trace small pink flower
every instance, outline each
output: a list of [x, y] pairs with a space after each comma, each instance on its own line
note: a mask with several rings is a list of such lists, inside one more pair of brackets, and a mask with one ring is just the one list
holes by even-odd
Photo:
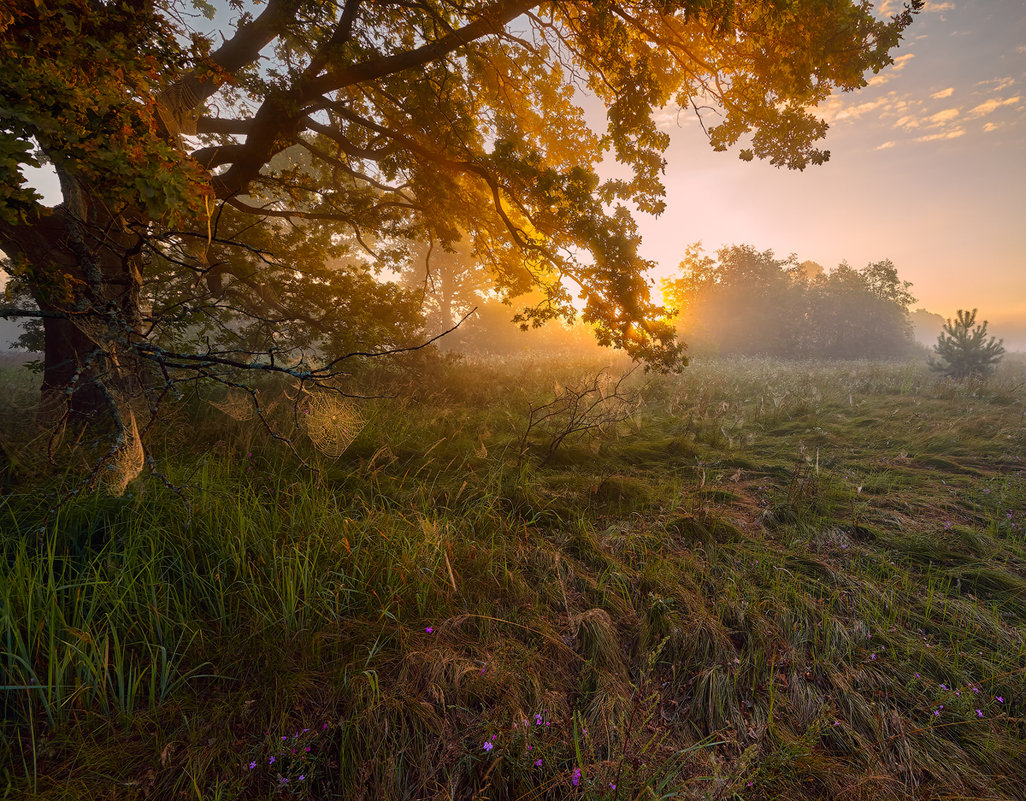
[[493, 745], [491, 741], [486, 741], [483, 746], [484, 751], [490, 751], [493, 749]]
[[425, 628], [425, 632], [429, 634], [432, 634], [434, 630], [433, 627], [429, 626]]
[[981, 710], [980, 709], [976, 709], [977, 715], [980, 719], [981, 718], [984, 716]]
[[1000, 703], [1002, 703], [1004, 702], [1004, 698], [1001, 696], [996, 696], [996, 700]]
[[542, 758], [538, 758], [534, 763], [535, 767], [540, 767], [542, 764]]

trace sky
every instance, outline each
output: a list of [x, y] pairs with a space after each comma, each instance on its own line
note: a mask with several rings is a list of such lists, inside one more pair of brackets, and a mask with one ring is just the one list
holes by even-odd
[[[919, 301], [913, 305], [952, 318], [958, 308], [979, 308], [978, 318], [990, 321], [989, 330], [1013, 348], [1026, 350], [1026, 4], [1021, 0], [930, 1], [907, 30], [892, 65], [873, 77], [862, 91], [832, 96], [817, 112], [831, 125], [824, 146], [832, 152], [828, 163], [799, 172], [739, 160], [735, 152], [713, 153], [694, 118], [666, 111], [662, 126], [673, 138], [666, 156], [667, 209], [658, 219], [639, 215], [643, 255], [659, 264], [656, 278], [674, 273], [688, 243], [701, 241], [708, 254], [725, 245], [747, 243], [783, 258], [792, 253], [831, 269], [844, 260], [855, 267], [890, 258]], [[899, 10], [898, 2], [877, 3], [877, 12], [889, 16]]]
[[[671, 135], [666, 167], [667, 209], [659, 218], [638, 214], [643, 256], [658, 263], [654, 279], [674, 274], [688, 244], [700, 241], [708, 254], [727, 244], [749, 244], [783, 258], [793, 253], [831, 269], [844, 260], [855, 267], [890, 258], [902, 279], [912, 282], [917, 307], [952, 318], [958, 308], [975, 308], [1010, 349], [1026, 350], [1026, 4], [1021, 0], [928, 0], [895, 53], [895, 63], [870, 79], [865, 89], [832, 97], [817, 111], [831, 126], [824, 144], [832, 153], [828, 163], [798, 172], [740, 160], [735, 152], [713, 153], [694, 117], [668, 109], [660, 114], [660, 126]], [[876, 12], [887, 18], [901, 9], [896, 0], [881, 0]], [[26, 176], [44, 190], [51, 181], [45, 175]]]

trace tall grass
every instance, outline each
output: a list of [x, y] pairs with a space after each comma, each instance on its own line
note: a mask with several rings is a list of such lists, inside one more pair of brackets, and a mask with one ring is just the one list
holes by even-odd
[[52, 509], [63, 475], [15, 475], [0, 503], [1, 783], [11, 797], [66, 798], [652, 798], [1014, 798], [1026, 776], [1026, 584], [1025, 369], [1011, 362], [988, 384], [956, 385], [937, 380], [921, 364], [794, 364], [742, 360], [696, 363], [681, 377], [633, 378], [644, 399], [635, 426], [567, 445], [550, 461], [516, 458], [530, 404], [542, 402], [598, 365], [435, 363], [407, 384], [387, 374], [365, 379], [400, 396], [363, 405], [368, 423], [346, 454], [333, 462], [300, 444], [316, 472], [302, 469], [255, 428], [195, 405], [181, 408], [176, 428], [153, 447], [193, 508], [158, 482], [136, 482], [122, 498], [86, 495]]

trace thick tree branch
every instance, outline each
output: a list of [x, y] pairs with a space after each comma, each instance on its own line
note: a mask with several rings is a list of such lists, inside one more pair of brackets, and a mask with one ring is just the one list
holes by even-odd
[[159, 104], [167, 110], [181, 132], [195, 133], [182, 123], [190, 112], [219, 90], [226, 74], [233, 75], [244, 67], [256, 61], [261, 50], [281, 34], [284, 23], [293, 18], [296, 5], [295, 0], [268, 0], [267, 5], [261, 14], [251, 22], [240, 26], [234, 36], [189, 73], [162, 92], [158, 99]]
[[223, 118], [200, 116], [196, 122], [196, 134], [211, 134], [244, 135], [249, 133], [252, 129], [253, 121], [249, 119], [240, 120], [240, 119]]
[[69, 315], [63, 312], [22, 309], [14, 307], [0, 307], [0, 318], [8, 319], [23, 318], [49, 318], [66, 319]]
[[435, 61], [479, 38], [499, 33], [507, 23], [539, 4], [539, 0], [500, 0], [492, 6], [483, 11], [477, 19], [437, 40], [410, 51], [334, 70], [329, 69], [325, 75], [308, 82], [301, 90], [302, 102], [309, 103], [321, 96], [356, 84], [374, 80]]
[[292, 143], [303, 126], [303, 120], [313, 107], [324, 107], [326, 94], [360, 83], [374, 80], [435, 61], [479, 38], [498, 33], [511, 20], [538, 4], [538, 0], [499, 0], [473, 21], [435, 41], [409, 51], [350, 66], [329, 70], [322, 76], [300, 81], [289, 90], [268, 98], [254, 116], [252, 129], [247, 136], [245, 150], [225, 173], [215, 177], [212, 183], [216, 195], [222, 199], [245, 191], [249, 183], [272, 156]]

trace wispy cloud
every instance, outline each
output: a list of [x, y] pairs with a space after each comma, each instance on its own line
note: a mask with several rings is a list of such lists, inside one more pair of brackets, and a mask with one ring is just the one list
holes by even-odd
[[983, 131], [988, 133], [1003, 127], [1005, 123], [987, 122], [983, 127]]
[[1020, 95], [1002, 99], [996, 98], [992, 98], [976, 106], [967, 113], [970, 118], [985, 116], [992, 113], [999, 108], [1017, 104], [1021, 99]]
[[934, 113], [927, 118], [927, 124], [931, 127], [936, 127], [952, 120], [958, 117], [960, 113], [958, 108], [950, 108]]
[[875, 147], [873, 151], [878, 151], [888, 149], [895, 147], [896, 142], [892, 140], [883, 143]]
[[943, 99], [951, 96], [954, 92], [954, 87], [949, 87], [938, 91], [930, 95], [931, 98], [936, 99]]
[[869, 113], [880, 112], [888, 107], [893, 101], [894, 92], [873, 100], [845, 106], [842, 101], [832, 106], [825, 104], [822, 109], [825, 113], [824, 117], [829, 122], [835, 122], [845, 120], [855, 120]]
[[1015, 84], [1015, 79], [1011, 77], [1002, 77], [976, 82], [975, 87], [989, 87], [990, 91], [999, 92], [1009, 88]]
[[[955, 10], [955, 4], [951, 2], [941, 2], [938, 0], [926, 0], [924, 11], [928, 13], [932, 13], [937, 14], [941, 22], [947, 22], [948, 18], [947, 13]], [[952, 34], [957, 36], [957, 32]]]
[[966, 132], [964, 128], [958, 128], [948, 131], [944, 131], [932, 134], [921, 136], [916, 138], [916, 142], [924, 142], [955, 139], [965, 135]]
[[891, 70], [901, 70], [906, 66], [908, 62], [915, 58], [915, 53], [906, 53], [894, 59], [893, 63], [890, 67]]
[[887, 67], [880, 73], [875, 75], [867, 81], [868, 87], [876, 87], [887, 83], [894, 79], [915, 56], [915, 53], [906, 53], [896, 58], [892, 64]]

